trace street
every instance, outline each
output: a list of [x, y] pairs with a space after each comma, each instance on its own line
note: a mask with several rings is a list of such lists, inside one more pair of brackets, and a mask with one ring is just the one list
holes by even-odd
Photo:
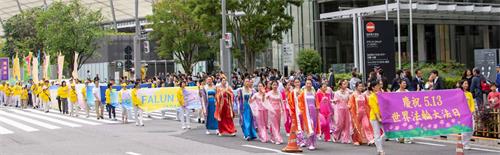
[[[152, 118], [145, 119], [145, 127], [135, 127], [135, 123], [123, 124], [119, 121], [97, 120], [93, 112], [89, 118], [85, 118], [82, 111], [79, 118], [64, 116], [53, 110], [49, 113], [45, 113], [35, 110], [21, 110], [8, 107], [0, 107], [0, 155], [64, 155], [68, 154], [83, 155], [128, 155], [191, 154], [287, 154], [280, 151], [286, 144], [278, 145], [256, 141], [244, 141], [239, 131], [235, 137], [221, 137], [213, 135], [205, 135], [205, 129], [204, 124], [192, 123], [192, 130], [182, 130], [179, 122], [174, 120], [176, 111], [167, 111], [167, 120], [161, 119], [161, 112], [151, 113]], [[417, 139], [414, 144], [401, 144], [390, 141], [384, 143], [385, 154], [405, 154], [410, 155], [441, 154], [446, 155], [455, 154], [455, 144], [425, 139]], [[377, 154], [374, 146], [354, 146], [350, 144], [341, 144], [328, 142], [318, 142], [317, 150], [312, 151], [306, 150], [301, 154], [333, 154], [351, 155]], [[473, 150], [465, 150], [465, 154], [495, 155], [500, 153], [500, 149], [489, 147], [480, 147], [473, 145]], [[117, 110], [117, 119], [121, 119], [121, 112]], [[237, 119], [235, 119], [235, 126], [240, 131]]]

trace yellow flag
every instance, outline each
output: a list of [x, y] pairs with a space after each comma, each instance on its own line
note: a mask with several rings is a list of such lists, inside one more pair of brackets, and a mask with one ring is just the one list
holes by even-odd
[[20, 81], [21, 79], [20, 68], [20, 64], [18, 55], [16, 52], [16, 55], [13, 61], [13, 75], [15, 80]]

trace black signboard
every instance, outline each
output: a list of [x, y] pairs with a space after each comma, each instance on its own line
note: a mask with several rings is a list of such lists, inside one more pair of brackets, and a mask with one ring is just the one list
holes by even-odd
[[482, 75], [486, 78], [491, 81], [495, 81], [496, 77], [497, 54], [497, 49], [475, 49], [474, 52], [475, 67], [479, 69], [480, 69]]
[[374, 68], [379, 68], [383, 69], [384, 75], [388, 80], [392, 80], [394, 78], [395, 70], [395, 59], [394, 52], [395, 54], [394, 39], [395, 34], [394, 31], [394, 25], [393, 21], [365, 21], [363, 33], [364, 31], [365, 64], [365, 68], [367, 74], [374, 70]]

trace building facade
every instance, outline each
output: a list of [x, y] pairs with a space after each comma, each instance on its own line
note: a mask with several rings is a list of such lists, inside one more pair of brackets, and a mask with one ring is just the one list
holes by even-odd
[[[425, 1], [413, 0], [411, 6], [407, 0], [402, 0], [399, 5], [400, 9], [401, 54], [403, 64], [410, 62], [410, 41], [413, 41], [413, 57], [414, 62], [423, 62], [427, 63], [444, 62], [457, 62], [465, 64], [469, 67], [473, 67], [474, 63], [474, 49], [500, 48], [500, 5], [500, 0], [453, 0]], [[354, 55], [356, 41], [353, 41], [353, 15], [355, 14], [360, 17], [362, 21], [377, 20], [386, 20], [385, 0], [319, 0], [316, 1], [319, 8], [316, 13], [320, 16], [313, 22], [319, 26], [317, 50], [323, 55], [324, 65], [350, 63], [354, 63]], [[393, 20], [395, 24], [395, 33], [396, 31], [397, 16], [396, 9], [397, 3], [393, 0], [389, 0], [387, 15], [389, 20]], [[412, 16], [413, 40], [409, 40], [409, 9], [412, 8]], [[398, 52], [397, 32], [395, 35], [396, 52]], [[396, 53], [395, 56], [396, 63], [398, 58]]]

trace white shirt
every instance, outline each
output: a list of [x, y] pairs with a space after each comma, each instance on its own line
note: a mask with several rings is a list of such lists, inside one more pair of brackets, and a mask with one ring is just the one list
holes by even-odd
[[99, 100], [101, 100], [101, 96], [100, 89], [99, 87], [94, 87], [92, 91], [94, 96], [96, 99], [97, 100], [101, 101]]

